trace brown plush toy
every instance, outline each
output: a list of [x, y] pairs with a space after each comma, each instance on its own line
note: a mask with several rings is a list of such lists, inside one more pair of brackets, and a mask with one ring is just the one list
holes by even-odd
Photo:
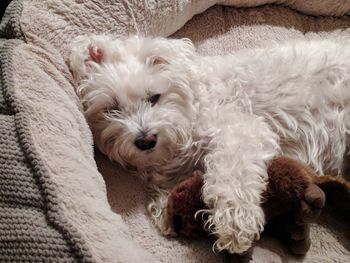
[[[308, 250], [310, 246], [309, 229], [309, 223], [317, 219], [325, 203], [325, 197], [324, 190], [329, 196], [333, 206], [335, 204], [339, 205], [345, 216], [349, 216], [350, 203], [339, 202], [343, 197], [350, 201], [350, 184], [344, 179], [327, 176], [318, 177], [313, 170], [308, 167], [301, 162], [284, 157], [279, 157], [274, 160], [269, 167], [268, 171], [269, 179], [268, 187], [264, 195], [266, 200], [263, 204], [263, 207], [267, 221], [265, 231], [272, 233], [285, 242], [294, 254], [299, 255], [304, 255]], [[194, 172], [192, 177], [178, 184], [171, 192], [168, 199], [167, 217], [174, 230], [178, 235], [188, 237], [196, 237], [207, 234], [203, 226], [203, 221], [201, 216], [195, 218], [195, 214], [198, 210], [207, 208], [201, 198], [201, 189], [203, 185], [202, 172], [198, 170]], [[251, 252], [244, 255], [238, 260], [231, 257], [230, 261], [245, 262], [250, 260]], [[338, 193], [334, 195], [334, 190]]]

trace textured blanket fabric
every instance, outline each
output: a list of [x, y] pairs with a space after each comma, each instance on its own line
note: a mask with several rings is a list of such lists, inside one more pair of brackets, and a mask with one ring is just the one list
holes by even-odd
[[[71, 227], [65, 232], [50, 222], [51, 216], [40, 202], [33, 202], [40, 208], [34, 209], [36, 217], [31, 217], [28, 210], [17, 210], [22, 221], [40, 225], [32, 229], [34, 234], [39, 229], [41, 240], [48, 233], [54, 233], [63, 242], [62, 249], [74, 247], [76, 249], [60, 253], [63, 262], [64, 254], [74, 260], [77, 255], [87, 261], [91, 259], [98, 262], [223, 262], [222, 256], [211, 252], [212, 240], [194, 240], [168, 239], [161, 237], [150, 221], [145, 209], [146, 197], [140, 182], [115, 165], [111, 164], [104, 156], [96, 154], [97, 166], [94, 159], [91, 134], [83, 116], [81, 106], [75, 94], [71, 75], [65, 62], [69, 48], [69, 42], [78, 34], [99, 33], [110, 33], [118, 36], [136, 33], [167, 36], [177, 30], [196, 14], [207, 11], [195, 17], [172, 37], [190, 37], [202, 54], [224, 54], [245, 48], [264, 47], [280, 41], [287, 42], [294, 39], [333, 38], [349, 34], [350, 21], [348, 17], [312, 17], [300, 13], [337, 16], [349, 14], [350, 2], [346, 0], [210, 0], [206, 1], [190, 0], [141, 1], [121, 0], [13, 0], [0, 26], [0, 37], [17, 38], [24, 40], [13, 48], [9, 73], [2, 73], [7, 79], [10, 75], [14, 95], [27, 119], [33, 146], [42, 161], [41, 166], [45, 168], [47, 178], [52, 182], [47, 189], [55, 193], [56, 202], [53, 211]], [[349, 227], [341, 220], [325, 214], [312, 229], [312, 247], [304, 262], [349, 262], [350, 254]], [[274, 240], [264, 238], [254, 253], [254, 262], [299, 262], [303, 259], [294, 258]], [[29, 202], [26, 193], [31, 192], [30, 196], [39, 198], [38, 187], [34, 183], [16, 191], [14, 187], [21, 187], [21, 180], [14, 180], [12, 188], [1, 193], [20, 193], [21, 198], [11, 199], [10, 203]], [[12, 128], [12, 113], [8, 111], [6, 95], [0, 94], [0, 103], [5, 117], [0, 122], [0, 127], [5, 122]], [[8, 242], [0, 236], [0, 253], [10, 253]], [[14, 140], [4, 129], [0, 138], [7, 142]], [[24, 149], [26, 144], [11, 144], [7, 149]], [[106, 187], [97, 167], [105, 178], [109, 203], [115, 213], [111, 211], [106, 195]], [[24, 181], [32, 175], [19, 168], [19, 174], [26, 174]], [[5, 224], [16, 222], [13, 218], [4, 217]], [[217, 6], [207, 9], [216, 4], [232, 5], [239, 8]], [[262, 5], [272, 2], [279, 5], [245, 8]], [[1, 173], [1, 183], [10, 180]], [[7, 230], [22, 224], [3, 227]], [[9, 158], [7, 153], [2, 149], [4, 158]], [[24, 238], [18, 244], [27, 244]], [[27, 154], [21, 159], [28, 161]]]
[[109, 0], [91, 0], [87, 1], [79, 0], [13, 0], [8, 11], [9, 14], [0, 28], [0, 37], [4, 32], [18, 38], [23, 38], [28, 42], [45, 47], [49, 44], [55, 46], [63, 55], [69, 51], [67, 45], [77, 34], [100, 33], [111, 33], [115, 35], [125, 35], [138, 32], [139, 34], [168, 36], [180, 28], [195, 15], [204, 11], [215, 4], [222, 4], [237, 7], [252, 7], [268, 4], [285, 5], [306, 14], [318, 15], [341, 16], [350, 13], [350, 2], [346, 0], [230, 0], [207, 0], [203, 1], [193, 0], [171, 0], [157, 1], [121, 0], [117, 1]]
[[83, 240], [79, 238], [78, 231], [58, 212], [58, 201], [55, 190], [55, 185], [49, 176], [35, 148], [27, 125], [28, 121], [25, 112], [14, 94], [14, 84], [12, 76], [14, 70], [12, 60], [14, 50], [23, 43], [11, 40], [0, 40], [0, 183], [0, 258], [2, 262], [22, 262], [26, 261], [39, 262], [44, 260], [52, 262], [93, 262], [93, 259]]

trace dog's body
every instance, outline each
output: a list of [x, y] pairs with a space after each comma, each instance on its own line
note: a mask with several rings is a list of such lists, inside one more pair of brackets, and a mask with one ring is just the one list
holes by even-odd
[[[295, 43], [266, 50], [252, 50], [222, 57], [202, 57], [195, 52], [192, 44], [187, 40], [170, 40], [159, 38], [152, 39], [133, 37], [123, 40], [115, 40], [105, 36], [79, 37], [74, 44], [70, 60], [72, 69], [80, 84], [79, 92], [86, 107], [86, 115], [93, 132], [96, 144], [110, 158], [126, 166], [137, 170], [148, 183], [154, 194], [149, 209], [157, 225], [165, 236], [172, 234], [163, 210], [166, 205], [168, 190], [181, 180], [191, 175], [193, 168], [199, 166], [205, 170], [203, 193], [204, 202], [209, 207], [207, 225], [218, 238], [215, 246], [220, 250], [225, 249], [231, 252], [242, 252], [248, 249], [254, 240], [258, 238], [265, 222], [261, 204], [267, 180], [267, 166], [272, 159], [281, 154], [306, 162], [320, 174], [328, 173], [337, 174], [342, 171], [343, 160], [349, 146], [350, 116], [350, 44], [347, 40]], [[98, 60], [96, 54], [102, 55]]]

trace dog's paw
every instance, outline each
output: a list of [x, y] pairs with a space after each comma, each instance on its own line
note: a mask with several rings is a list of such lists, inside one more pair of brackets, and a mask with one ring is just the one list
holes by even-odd
[[306, 189], [303, 197], [300, 201], [296, 209], [295, 214], [295, 223], [298, 225], [303, 225], [307, 223], [315, 221], [319, 216], [325, 204], [326, 198], [324, 193], [321, 188], [314, 184], [310, 184]]
[[219, 251], [225, 250], [232, 254], [237, 253], [243, 253], [252, 247], [253, 243], [260, 238], [260, 234], [265, 224], [265, 220], [264, 213], [261, 207], [250, 204], [246, 206], [232, 206], [232, 200], [225, 200], [224, 206], [220, 199], [217, 202], [215, 207], [206, 211], [207, 218], [205, 222], [205, 229], [214, 234], [218, 238], [214, 244], [214, 248]]

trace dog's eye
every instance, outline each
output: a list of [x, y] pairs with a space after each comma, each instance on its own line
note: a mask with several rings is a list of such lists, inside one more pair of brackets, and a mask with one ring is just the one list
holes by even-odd
[[158, 101], [160, 97], [160, 94], [156, 94], [151, 96], [148, 98], [148, 100], [151, 104], [152, 106], [156, 104]]

